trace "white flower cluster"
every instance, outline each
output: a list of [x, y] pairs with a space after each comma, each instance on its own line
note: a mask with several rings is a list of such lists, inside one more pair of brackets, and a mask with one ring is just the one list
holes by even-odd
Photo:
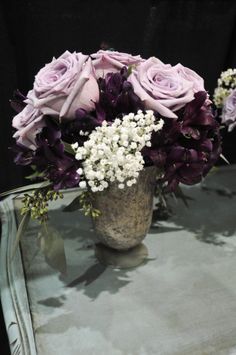
[[236, 69], [233, 69], [231, 68], [221, 73], [220, 78], [218, 80], [218, 86], [223, 86], [221, 85], [230, 86], [233, 88], [236, 86]]
[[79, 147], [77, 142], [71, 146], [75, 152], [75, 158], [82, 162], [82, 169], [78, 169], [78, 173], [82, 176], [83, 180], [80, 183], [80, 187], [86, 187], [87, 183], [93, 192], [102, 191], [110, 185], [108, 184], [117, 181], [118, 187], [122, 190], [125, 186], [131, 186], [136, 183], [137, 178], [144, 165], [143, 157], [141, 151], [144, 146], [151, 147], [151, 136], [152, 132], [162, 129], [164, 122], [161, 118], [157, 123], [153, 111], [149, 110], [143, 113], [140, 109], [137, 114], [131, 113], [125, 116], [121, 119], [117, 118], [110, 126], [107, 121], [103, 121], [102, 126], [97, 128], [90, 134], [89, 139], [85, 142], [83, 146]]
[[218, 80], [218, 86], [215, 90], [214, 93], [214, 97], [213, 97], [215, 105], [219, 108], [222, 108], [225, 100], [236, 87], [236, 69], [231, 69], [231, 68], [221, 73], [220, 77]]
[[231, 90], [221, 87], [217, 87], [214, 92], [214, 94], [213, 99], [215, 104], [217, 108], [222, 108], [224, 104], [225, 99], [228, 97], [231, 91]]

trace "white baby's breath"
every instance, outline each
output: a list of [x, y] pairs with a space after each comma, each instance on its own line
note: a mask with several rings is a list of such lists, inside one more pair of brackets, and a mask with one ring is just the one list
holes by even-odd
[[216, 107], [221, 108], [224, 106], [225, 99], [227, 98], [236, 87], [236, 69], [229, 68], [221, 73], [220, 77], [217, 82], [218, 84], [217, 88], [215, 89], [213, 99], [216, 106]]
[[86, 185], [86, 181], [80, 181], [79, 186], [81, 188], [86, 188], [87, 184]]
[[[77, 143], [71, 145], [75, 152], [75, 158], [81, 161], [82, 168], [77, 172], [84, 177], [93, 192], [102, 191], [109, 186], [111, 182], [117, 181], [120, 189], [135, 184], [140, 171], [144, 168], [144, 160], [141, 151], [144, 146], [151, 146], [151, 138], [152, 132], [162, 129], [164, 122], [161, 118], [158, 122], [152, 110], [144, 112], [139, 110], [137, 114], [131, 113], [123, 117], [122, 120], [118, 118], [110, 125], [107, 121], [103, 121], [102, 126], [98, 127], [90, 134], [89, 139], [85, 142], [83, 146], [79, 147]], [[86, 187], [85, 181], [81, 181], [79, 186]]]

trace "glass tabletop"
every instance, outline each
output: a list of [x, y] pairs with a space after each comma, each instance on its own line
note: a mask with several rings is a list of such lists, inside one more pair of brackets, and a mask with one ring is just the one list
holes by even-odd
[[90, 220], [83, 216], [82, 212], [65, 213], [62, 208], [72, 200], [79, 191], [73, 190], [64, 192], [65, 199], [53, 203], [50, 212], [50, 224], [60, 233], [64, 240], [67, 263], [67, 273], [61, 274], [51, 268], [46, 262], [37, 245], [36, 238], [40, 226], [32, 222], [21, 242], [21, 250], [31, 314], [37, 350], [38, 354], [76, 355], [80, 354], [109, 355], [167, 355], [236, 354], [236, 257], [236, 168], [232, 166], [228, 168], [221, 168], [209, 176], [204, 183], [196, 186], [183, 188], [184, 193], [188, 196], [189, 209], [180, 201], [171, 203], [173, 214], [168, 220], [156, 223], [150, 230], [144, 242], [149, 254], [144, 264], [132, 269], [116, 269], [100, 264], [94, 254], [95, 237]]

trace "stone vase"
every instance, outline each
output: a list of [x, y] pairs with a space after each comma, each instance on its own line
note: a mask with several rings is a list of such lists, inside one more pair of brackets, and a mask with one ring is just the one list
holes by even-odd
[[93, 206], [101, 212], [101, 215], [93, 220], [94, 227], [97, 237], [101, 244], [110, 249], [120, 252], [124, 252], [129, 251], [133, 248], [138, 247], [147, 234], [151, 224], [153, 208], [153, 199], [158, 169], [156, 167], [152, 166], [143, 169], [140, 173], [136, 184], [119, 190], [117, 183], [111, 184], [109, 188], [101, 192], [97, 192], [93, 194]]

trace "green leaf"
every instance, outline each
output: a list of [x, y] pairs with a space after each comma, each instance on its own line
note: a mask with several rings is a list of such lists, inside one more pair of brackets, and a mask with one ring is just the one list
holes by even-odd
[[128, 66], [128, 70], [127, 73], [129, 77], [130, 75], [131, 74], [133, 69], [133, 68], [136, 66], [132, 65], [130, 65]]
[[45, 181], [42, 183], [31, 184], [29, 185], [23, 186], [13, 189], [6, 191], [0, 194], [0, 197], [4, 197], [10, 195], [10, 194], [26, 192], [27, 191], [34, 190], [49, 186], [51, 185], [51, 182], [49, 181]]
[[75, 154], [75, 153], [72, 147], [71, 148], [71, 144], [67, 143], [68, 142], [63, 141], [64, 148], [66, 152], [74, 156]]
[[24, 215], [19, 225], [16, 235], [16, 239], [15, 239], [12, 251], [12, 253], [11, 257], [13, 258], [15, 254], [17, 248], [19, 244], [20, 239], [25, 232], [26, 229], [28, 225], [30, 218], [30, 210], [28, 210]]
[[80, 200], [81, 195], [80, 195], [76, 197], [75, 197], [70, 204], [63, 209], [63, 212], [73, 212], [77, 210], [82, 209], [83, 207], [81, 203], [81, 198]]
[[44, 172], [40, 172], [36, 171], [30, 175], [24, 178], [27, 179], [32, 180], [37, 178], [41, 178], [44, 177]]
[[30, 165], [31, 169], [34, 171], [38, 170], [37, 169], [37, 166], [35, 165]]
[[65, 273], [67, 268], [66, 261], [65, 251], [64, 247], [64, 243], [63, 239], [58, 231], [54, 228], [50, 226], [45, 227], [47, 226], [44, 225], [44, 227], [38, 236], [39, 240], [39, 246], [45, 257], [45, 261], [53, 268], [62, 273]]

